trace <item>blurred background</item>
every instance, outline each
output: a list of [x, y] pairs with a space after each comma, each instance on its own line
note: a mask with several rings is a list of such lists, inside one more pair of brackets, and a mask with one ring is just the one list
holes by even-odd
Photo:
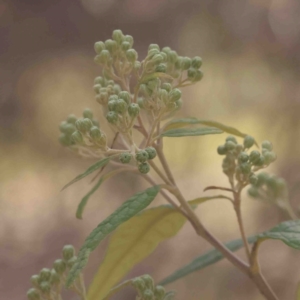
[[[120, 29], [126, 34], [132, 35], [140, 58], [145, 56], [149, 43], [156, 43], [162, 46], [169, 46], [184, 56], [202, 56], [204, 79], [198, 84], [184, 90], [184, 105], [179, 115], [213, 119], [235, 127], [256, 137], [258, 141], [271, 139], [278, 156], [277, 161], [269, 171], [285, 178], [289, 186], [292, 205], [298, 212], [300, 191], [300, 83], [300, 2], [296, 0], [59, 0], [46, 1], [42, 0], [0, 0], [0, 245], [0, 299], [25, 299], [30, 277], [44, 267], [51, 267], [53, 261], [60, 257], [63, 244], [73, 244], [80, 247], [88, 233], [127, 198], [148, 185], [134, 176], [120, 176], [105, 183], [90, 200], [82, 221], [75, 218], [76, 205], [90, 188], [89, 177], [60, 193], [62, 186], [89, 166], [93, 161], [79, 159], [58, 144], [58, 125], [70, 113], [81, 115], [84, 108], [89, 107], [98, 112], [100, 123], [103, 119], [99, 106], [94, 99], [93, 80], [101, 71], [94, 63], [93, 42], [109, 39], [114, 29]], [[178, 140], [169, 139], [165, 141], [166, 153], [186, 199], [200, 197], [207, 185], [226, 185], [227, 181], [221, 170], [221, 157], [216, 154], [216, 147], [224, 142], [225, 135]], [[177, 299], [263, 300], [251, 281], [227, 262], [223, 261], [215, 265], [167, 286], [177, 291]], [[165, 242], [147, 259], [132, 270], [128, 277], [149, 273], [158, 281], [170, 273], [212, 247], [197, 237], [188, 223], [178, 236]], [[280, 242], [268, 241], [261, 247], [260, 256], [263, 272], [280, 299], [295, 299], [296, 284], [300, 281], [300, 253], [287, 247]], [[234, 211], [228, 203], [216, 201], [204, 204], [196, 210], [206, 226], [224, 242], [239, 237]], [[243, 201], [243, 212], [247, 233], [252, 234], [263, 231], [286, 219], [286, 215], [276, 208], [251, 199], [245, 194]], [[90, 282], [105, 252], [106, 240], [92, 255], [85, 273], [86, 283]], [[134, 299], [134, 292], [128, 289], [114, 299]], [[164, 199], [158, 198], [153, 205], [164, 203]], [[66, 294], [66, 299], [76, 299], [70, 295]]]

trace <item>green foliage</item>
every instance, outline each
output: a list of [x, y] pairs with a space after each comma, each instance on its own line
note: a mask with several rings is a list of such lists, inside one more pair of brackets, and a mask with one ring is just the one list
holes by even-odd
[[214, 134], [219, 134], [223, 133], [223, 131], [216, 128], [204, 127], [202, 128], [185, 128], [171, 129], [166, 131], [161, 134], [161, 136], [166, 137], [179, 137], [194, 136], [198, 136]]

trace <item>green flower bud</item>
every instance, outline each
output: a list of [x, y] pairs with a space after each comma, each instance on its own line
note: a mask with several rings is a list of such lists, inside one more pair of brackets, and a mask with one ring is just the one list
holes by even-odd
[[226, 142], [229, 141], [231, 141], [235, 143], [235, 144], [239, 144], [238, 143], [235, 137], [233, 136], [229, 136], [226, 138]]
[[162, 52], [166, 53], [167, 55], [171, 50], [171, 48], [169, 47], [164, 47], [163, 49], [162, 47]]
[[93, 124], [91, 120], [87, 118], [83, 118], [85, 119], [78, 119], [75, 124], [76, 128], [80, 131], [84, 133], [90, 130], [93, 125]]
[[60, 274], [64, 273], [66, 269], [66, 265], [64, 261], [62, 259], [58, 259], [54, 261], [53, 267], [55, 271], [59, 274]]
[[126, 91], [121, 91], [118, 95], [118, 97], [122, 99], [128, 104], [130, 104], [131, 98], [130, 94]]
[[121, 48], [124, 52], [125, 52], [131, 48], [130, 43], [125, 41], [123, 43], [122, 41]]
[[107, 92], [104, 92], [100, 93], [100, 94], [96, 96], [96, 101], [101, 104], [107, 103], [106, 102], [108, 98], [108, 94]]
[[78, 131], [78, 130], [74, 132], [71, 136], [71, 138], [73, 142], [80, 145], [84, 143], [84, 140], [82, 135], [80, 131]]
[[75, 263], [77, 260], [77, 256], [74, 256], [67, 261], [67, 266], [70, 268], [72, 268]]
[[160, 51], [160, 49], [159, 45], [155, 44], [150, 44], [148, 48], [148, 52], [149, 51], [153, 49], [158, 49], [156, 50]]
[[191, 66], [192, 60], [188, 57], [184, 57], [181, 61], [181, 69], [184, 70], [188, 70]]
[[253, 137], [248, 135], [248, 137], [247, 135], [244, 139], [244, 147], [246, 148], [250, 148], [254, 145], [255, 141]]
[[75, 249], [73, 245], [65, 245], [63, 248], [62, 252], [63, 258], [66, 261], [70, 260], [73, 256], [74, 258], [75, 253]]
[[110, 95], [109, 97], [109, 101], [114, 100], [118, 100], [119, 96], [118, 98], [118, 95]]
[[258, 182], [258, 177], [257, 176], [253, 174], [253, 176], [252, 174], [249, 178], [249, 182], [253, 185], [256, 185]]
[[122, 99], [118, 99], [116, 102], [116, 106], [115, 108], [116, 112], [120, 113], [121, 114], [125, 112], [126, 112], [128, 107], [126, 102]]
[[116, 110], [117, 100], [109, 100], [108, 103], [108, 110], [111, 111], [115, 111]]
[[116, 49], [117, 51], [117, 42], [110, 39], [109, 39], [105, 41], [105, 45], [107, 50], [112, 54], [115, 53]]
[[125, 37], [125, 41], [129, 43], [130, 45], [130, 47], [132, 47], [134, 42], [134, 40], [132, 36], [130, 35], [126, 35]]
[[269, 174], [265, 172], [262, 172], [257, 175], [257, 176], [260, 182], [260, 184], [262, 184], [266, 183], [266, 181], [270, 178]]
[[267, 141], [263, 141], [262, 144], [262, 148], [264, 149], [268, 149], [266, 150], [272, 151], [273, 149], [272, 143], [266, 140]]
[[62, 121], [59, 126], [59, 128], [60, 132], [65, 133], [66, 131], [66, 127], [68, 123], [67, 121]]
[[277, 181], [275, 177], [273, 176], [271, 177], [269, 177], [266, 181], [267, 186], [271, 188], [272, 190], [276, 192], [277, 186]]
[[41, 281], [40, 276], [38, 275], [32, 275], [30, 280], [33, 286], [39, 288], [39, 284]]
[[138, 116], [140, 109], [139, 105], [136, 103], [131, 103], [128, 108], [128, 113], [131, 117], [135, 117]]
[[142, 276], [141, 276], [144, 281], [147, 288], [148, 289], [153, 290], [155, 286], [154, 283], [153, 279], [150, 275], [146, 274]]
[[219, 147], [218, 145], [217, 151], [219, 155], [225, 155], [227, 152], [227, 147], [226, 149], [225, 145], [220, 145]]
[[191, 64], [193, 68], [198, 69], [202, 66], [202, 58], [201, 58], [197, 56], [193, 58]]
[[168, 92], [164, 89], [159, 89], [158, 96], [164, 103], [165, 104], [167, 104], [169, 101], [169, 97]]
[[98, 121], [99, 120], [93, 119], [92, 121], [93, 125], [99, 128], [100, 126], [100, 125]]
[[242, 173], [245, 174], [249, 174], [251, 171], [251, 165], [247, 163], [243, 163], [239, 166], [240, 168]]
[[83, 117], [86, 118], [93, 120], [91, 119], [93, 119], [93, 115], [92, 111], [88, 108], [86, 108], [83, 112]]
[[139, 277], [135, 278], [132, 281], [133, 286], [141, 293], [143, 293], [143, 292], [146, 288], [146, 287], [145, 283], [143, 279]]
[[73, 142], [70, 137], [71, 136], [69, 136], [65, 134], [61, 134], [59, 138], [59, 141], [61, 145], [65, 146], [69, 146], [73, 144]]
[[178, 62], [177, 68], [180, 68], [180, 61], [177, 53], [175, 52], [177, 51], [169, 51], [171, 52], [167, 53], [168, 57], [168, 61], [171, 63], [175, 64], [178, 60]]
[[39, 277], [41, 282], [42, 281], [48, 281], [50, 279], [51, 273], [50, 269], [46, 268], [43, 268], [40, 272]]
[[253, 165], [258, 166], [263, 166], [265, 164], [265, 160], [263, 156], [260, 156], [254, 163], [253, 161]]
[[93, 86], [94, 91], [98, 94], [100, 91], [100, 89], [103, 87], [99, 84], [97, 84]]
[[152, 147], [148, 147], [144, 150], [148, 153], [148, 159], [151, 160], [155, 158], [157, 154], [156, 149]]
[[225, 147], [227, 150], [231, 150], [235, 149], [236, 145], [235, 143], [231, 141], [227, 141], [225, 144]]
[[248, 161], [249, 160], [249, 156], [246, 152], [242, 152], [240, 153], [238, 158], [240, 162], [244, 163]]
[[96, 85], [105, 86], [106, 84], [106, 82], [104, 78], [100, 76], [98, 78], [97, 76], [94, 80], [94, 84]]
[[163, 60], [163, 56], [161, 54], [157, 54], [153, 56], [151, 60], [151, 64], [152, 63], [156, 65], [160, 64]]
[[167, 91], [168, 92], [170, 92], [172, 88], [172, 85], [169, 83], [163, 83], [161, 88]]
[[152, 50], [148, 50], [148, 52], [147, 56], [148, 60], [151, 60], [155, 55], [159, 55], [160, 53], [160, 51], [156, 49], [150, 49]]
[[107, 113], [106, 118], [108, 122], [112, 124], [116, 124], [118, 120], [118, 114], [116, 112], [112, 111], [111, 111]]
[[140, 108], [145, 108], [145, 101], [144, 103], [145, 99], [141, 97], [138, 97], [137, 102]]
[[149, 158], [148, 152], [144, 150], [139, 150], [138, 152], [137, 150], [136, 157], [135, 155], [137, 161], [142, 163], [147, 161]]
[[134, 69], [137, 71], [141, 68], [141, 63], [139, 61], [135, 61], [134, 65]]
[[155, 68], [155, 72], [166, 73], [167, 69], [166, 65], [164, 64], [160, 64]]
[[204, 75], [202, 71], [201, 70], [197, 70], [196, 75], [195, 75], [193, 80], [196, 81], [200, 81], [203, 77]]
[[121, 89], [119, 85], [115, 84], [113, 87], [113, 92], [118, 95], [121, 91]]
[[180, 90], [177, 88], [176, 88], [172, 90], [171, 91], [169, 94], [170, 101], [174, 102], [180, 99], [182, 94]]
[[49, 294], [51, 290], [51, 286], [49, 282], [45, 281], [44, 281], [40, 283], [40, 291], [41, 289], [42, 293], [47, 294]]
[[137, 60], [138, 56], [138, 54], [134, 49], [130, 49], [126, 51], [126, 56], [128, 60], [128, 61], [133, 63]]
[[106, 49], [105, 48], [105, 44], [101, 41], [97, 42], [94, 44], [94, 46], [95, 51], [98, 55], [99, 54], [103, 51], [102, 50]]
[[68, 116], [67, 121], [69, 123], [74, 125], [77, 119], [75, 115], [72, 114]]
[[252, 186], [248, 189], [248, 193], [251, 197], [256, 198], [260, 197], [259, 196], [259, 192], [257, 188], [253, 186]]
[[28, 300], [40, 300], [41, 298], [40, 294], [39, 293], [35, 288], [32, 288], [28, 290], [27, 295]]
[[124, 36], [121, 30], [114, 30], [112, 34], [112, 37], [114, 41], [115, 41], [119, 44], [121, 44], [125, 37]]
[[95, 57], [95, 61], [96, 63], [105, 64], [109, 62], [111, 58], [110, 54], [108, 50], [102, 50], [100, 54]]
[[163, 300], [165, 295], [165, 288], [163, 286], [157, 285], [159, 286], [156, 286], [154, 290], [154, 294], [157, 300]]
[[51, 271], [50, 283], [53, 284], [59, 284], [61, 279], [57, 272], [53, 269]]
[[265, 163], [268, 164], [269, 164], [275, 161], [276, 159], [276, 155], [275, 153], [271, 151], [268, 151], [264, 153], [263, 156], [265, 160]]
[[124, 164], [126, 164], [130, 162], [132, 157], [132, 155], [130, 153], [126, 152], [122, 153], [119, 155], [119, 160]]
[[256, 150], [252, 150], [254, 151], [251, 151], [250, 156], [249, 158], [250, 162], [254, 163], [255, 162], [260, 158], [260, 152]]
[[155, 300], [154, 294], [152, 290], [148, 289], [144, 291], [143, 295], [143, 299], [146, 300]]
[[94, 141], [98, 141], [100, 140], [102, 136], [101, 132], [99, 128], [95, 126], [93, 126], [90, 130], [90, 136]]
[[193, 68], [189, 68], [187, 72], [188, 79], [192, 81], [193, 81], [197, 74], [197, 69]]

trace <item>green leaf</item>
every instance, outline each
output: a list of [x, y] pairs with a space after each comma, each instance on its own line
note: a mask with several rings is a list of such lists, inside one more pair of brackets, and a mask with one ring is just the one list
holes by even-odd
[[258, 235], [258, 239], [262, 240], [269, 239], [280, 240], [289, 246], [296, 249], [300, 249], [300, 220], [292, 220], [281, 223], [275, 227], [268, 231], [262, 233]]
[[147, 207], [154, 199], [160, 190], [160, 186], [154, 186], [150, 188], [133, 196], [121, 205], [117, 210], [98, 225], [90, 234], [85, 241], [78, 254], [78, 257], [75, 263], [71, 269], [67, 277], [66, 286], [70, 286], [74, 281], [80, 273], [85, 266], [88, 260], [90, 254], [100, 243], [104, 238], [122, 224]]
[[297, 287], [296, 294], [296, 300], [300, 300], [300, 284], [299, 282]]
[[224, 199], [232, 201], [231, 198], [228, 197], [223, 195], [217, 195], [215, 196], [210, 196], [197, 198], [193, 200], [188, 201], [189, 204], [192, 205], [198, 205], [207, 201], [215, 199]]
[[88, 295], [88, 299], [100, 299], [106, 295], [111, 288], [137, 264], [152, 253], [161, 242], [177, 234], [186, 221], [186, 218], [170, 206], [166, 205], [146, 210], [135, 216], [128, 221], [124, 223], [115, 231], [110, 240], [106, 255], [89, 288]]
[[[198, 271], [202, 269], [223, 259], [223, 255], [217, 250], [213, 249], [204, 254], [197, 258], [187, 265], [179, 269], [164, 279], [158, 284], [163, 285], [165, 285], [175, 281], [196, 271]], [[226, 247], [232, 251], [236, 251], [241, 248], [243, 247], [243, 242], [241, 239], [237, 239], [229, 242], [225, 244]], [[254, 243], [256, 241], [256, 237], [253, 236], [248, 238], [248, 242], [250, 243]]]
[[214, 134], [219, 134], [223, 133], [223, 131], [216, 128], [206, 127], [202, 127], [204, 128], [185, 128], [171, 129], [166, 131], [161, 134], [161, 136], [166, 137], [177, 137], [194, 136], [198, 136]]
[[74, 183], [89, 175], [90, 174], [95, 171], [102, 167], [103, 167], [109, 162], [110, 158], [105, 158], [101, 160], [90, 166], [85, 172], [81, 174], [76, 177], [62, 188], [63, 191], [65, 189]]
[[248, 134], [243, 133], [236, 129], [232, 127], [222, 124], [218, 122], [207, 120], [202, 120], [195, 118], [184, 118], [180, 119], [175, 119], [171, 121], [166, 124], [164, 129], [165, 131], [176, 128], [179, 128], [191, 125], [200, 124], [207, 126], [211, 126], [219, 129], [227, 133], [235, 135], [240, 137], [244, 137]]

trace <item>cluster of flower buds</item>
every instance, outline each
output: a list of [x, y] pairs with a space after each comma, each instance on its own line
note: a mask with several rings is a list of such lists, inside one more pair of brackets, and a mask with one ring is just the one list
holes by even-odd
[[63, 247], [62, 253], [63, 259], [58, 259], [53, 262], [53, 269], [43, 268], [38, 275], [33, 275], [31, 278], [31, 282], [34, 288], [30, 288], [27, 293], [28, 300], [54, 299], [60, 299], [61, 290], [65, 280], [66, 274], [70, 269], [73, 265], [76, 259], [74, 246], [70, 245], [67, 245]]
[[255, 185], [258, 180], [257, 176], [253, 173], [258, 170], [268, 166], [268, 165], [276, 160], [276, 156], [274, 152], [272, 152], [272, 144], [268, 141], [264, 141], [262, 144], [262, 150], [261, 154], [258, 150], [253, 150], [249, 153], [251, 147], [254, 145], [255, 141], [253, 137], [247, 136], [244, 138], [243, 145], [239, 144], [234, 136], [228, 136], [226, 140], [225, 144], [218, 147], [217, 152], [221, 155], [225, 155], [222, 166], [224, 173], [228, 176], [233, 178], [235, 176], [237, 181], [243, 184], [251, 183]]
[[112, 80], [100, 76], [95, 78], [94, 83], [94, 90], [96, 93], [96, 99], [99, 104], [103, 105], [107, 105], [109, 97], [112, 95], [118, 95], [121, 91], [121, 87]]
[[[155, 158], [157, 154], [156, 149], [152, 147], [148, 147], [143, 150], [138, 150], [135, 154], [134, 158], [137, 163], [140, 173], [145, 174], [149, 172], [150, 171], [150, 167], [147, 161]], [[130, 153], [128, 152], [124, 152], [119, 155], [119, 159], [121, 163], [126, 164], [130, 163], [133, 157], [134, 156]]]
[[105, 150], [106, 146], [106, 137], [104, 133], [100, 130], [98, 121], [93, 118], [93, 112], [89, 109], [85, 109], [83, 113], [83, 118], [76, 119], [78, 118], [74, 115], [70, 115], [67, 119], [67, 121], [63, 121], [60, 126], [61, 135], [59, 139], [62, 145], [67, 146], [96, 146]]
[[150, 275], [143, 275], [132, 280], [132, 281], [133, 286], [137, 289], [138, 295], [137, 299], [142, 300], [169, 300], [173, 298], [174, 293], [172, 292], [166, 292], [163, 286], [158, 285], [156, 287], [154, 281]]

